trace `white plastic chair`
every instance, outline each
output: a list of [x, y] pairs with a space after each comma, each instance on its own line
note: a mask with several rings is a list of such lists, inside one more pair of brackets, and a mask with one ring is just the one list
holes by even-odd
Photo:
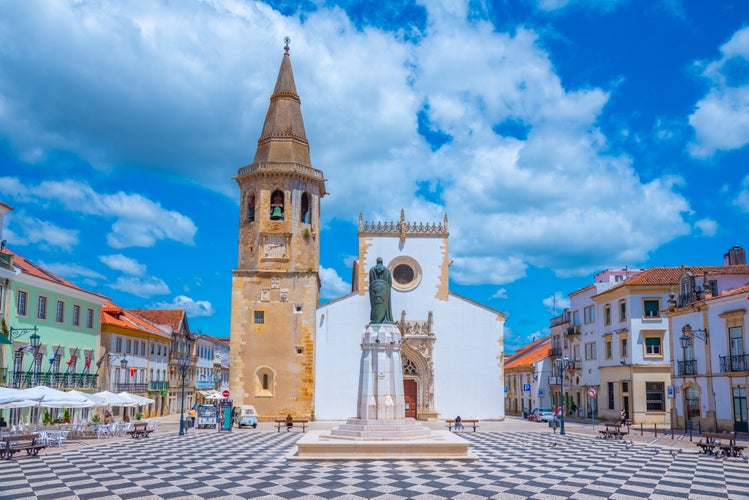
[[97, 439], [107, 438], [111, 437], [110, 431], [110, 424], [99, 424], [96, 430], [97, 432]]
[[65, 430], [61, 430], [58, 435], [57, 438], [57, 446], [59, 447], [63, 447], [65, 442], [66, 442], [68, 435], [70, 431]]
[[122, 423], [118, 425], [118, 436], [122, 437], [126, 435], [128, 431], [130, 431], [132, 427], [132, 423], [130, 422], [125, 422], [127, 423]]

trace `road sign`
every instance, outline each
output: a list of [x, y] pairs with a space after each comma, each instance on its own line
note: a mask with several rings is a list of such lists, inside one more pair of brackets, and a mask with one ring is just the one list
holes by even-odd
[[225, 389], [224, 391], [223, 389], [222, 395], [224, 398], [228, 398], [230, 394], [229, 390]]
[[595, 398], [597, 394], [597, 392], [595, 388], [592, 387], [588, 389], [588, 395], [593, 398]]
[[526, 392], [530, 392], [531, 388], [530, 384], [523, 384], [523, 391]]

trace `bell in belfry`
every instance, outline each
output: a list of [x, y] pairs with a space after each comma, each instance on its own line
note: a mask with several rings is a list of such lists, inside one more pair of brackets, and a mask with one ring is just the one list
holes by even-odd
[[270, 220], [284, 220], [283, 205], [283, 200], [282, 196], [278, 193], [276, 193], [273, 198], [271, 205], [271, 211]]

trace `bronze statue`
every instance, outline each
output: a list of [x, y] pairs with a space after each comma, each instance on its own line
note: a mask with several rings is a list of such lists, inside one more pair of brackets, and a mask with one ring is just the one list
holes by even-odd
[[371, 268], [369, 272], [369, 292], [371, 309], [370, 320], [371, 324], [393, 323], [391, 307], [391, 295], [392, 277], [388, 268], [384, 266], [382, 257], [378, 257], [376, 265]]

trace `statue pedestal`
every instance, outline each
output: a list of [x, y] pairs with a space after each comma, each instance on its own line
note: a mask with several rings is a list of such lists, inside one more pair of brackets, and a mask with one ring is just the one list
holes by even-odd
[[467, 441], [448, 431], [433, 431], [411, 418], [405, 418], [405, 405], [401, 353], [401, 332], [395, 324], [368, 324], [362, 335], [357, 416], [330, 431], [310, 431], [297, 442], [297, 452], [288, 458], [297, 460], [366, 459], [417, 459], [476, 460], [475, 456], [469, 453]]
[[395, 324], [368, 324], [362, 335], [357, 414], [357, 418], [366, 420], [387, 419], [403, 419], [405, 415], [405, 407], [401, 352], [401, 332]]

